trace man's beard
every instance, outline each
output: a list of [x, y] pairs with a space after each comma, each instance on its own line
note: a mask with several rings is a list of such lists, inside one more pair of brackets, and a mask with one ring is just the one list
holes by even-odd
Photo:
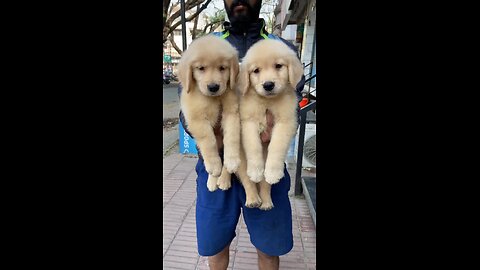
[[[239, 0], [233, 2], [231, 7], [226, 10], [229, 19], [232, 26], [236, 28], [245, 29], [251, 23], [257, 22], [259, 18], [259, 15], [261, 7], [261, 1], [257, 1], [254, 6], [250, 6], [247, 0]], [[245, 14], [234, 15], [234, 11], [235, 7], [239, 5], [241, 2], [246, 8]]]

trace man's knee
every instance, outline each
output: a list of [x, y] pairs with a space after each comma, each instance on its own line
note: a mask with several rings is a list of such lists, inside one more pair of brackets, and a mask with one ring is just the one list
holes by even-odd
[[259, 270], [278, 270], [279, 268], [279, 256], [271, 256], [262, 252], [261, 251], [257, 249], [258, 259]]
[[229, 257], [229, 244], [228, 246], [223, 249], [223, 250], [216, 254], [212, 256], [209, 256], [209, 260], [217, 261], [221, 261], [221, 260]]
[[262, 252], [261, 251], [257, 249], [257, 251], [259, 259], [267, 261], [275, 261], [280, 257], [278, 256], [271, 256]]
[[229, 243], [223, 250], [216, 254], [212, 256], [209, 256], [208, 258], [210, 269], [214, 270], [218, 269], [222, 269], [222, 270], [227, 268], [229, 261], [229, 248], [230, 244]]

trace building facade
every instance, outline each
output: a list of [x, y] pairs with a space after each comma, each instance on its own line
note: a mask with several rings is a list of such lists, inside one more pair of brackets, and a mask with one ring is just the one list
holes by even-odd
[[[177, 75], [177, 66], [181, 56], [181, 54], [177, 52], [169, 40], [167, 40], [163, 45], [163, 57], [164, 55], [163, 67], [164, 71], [167, 70]], [[173, 38], [178, 48], [183, 49], [182, 44], [182, 25], [180, 24], [173, 32]], [[194, 26], [194, 21], [192, 20], [186, 23], [186, 34], [187, 44], [190, 44], [192, 41], [192, 33]], [[205, 24], [205, 21], [201, 13], [198, 20], [197, 28], [203, 28]], [[184, 13], [186, 18], [190, 16], [194, 13], [194, 10], [188, 10]], [[181, 6], [178, 6], [170, 12], [173, 13], [179, 10]], [[176, 23], [181, 21], [181, 15], [173, 22]]]
[[[305, 67], [305, 71], [304, 73], [307, 79], [316, 74], [316, 0], [280, 0], [274, 11], [276, 17], [275, 22], [274, 33], [291, 42], [297, 47], [301, 61]], [[316, 80], [312, 79], [309, 83], [309, 88], [316, 89]]]

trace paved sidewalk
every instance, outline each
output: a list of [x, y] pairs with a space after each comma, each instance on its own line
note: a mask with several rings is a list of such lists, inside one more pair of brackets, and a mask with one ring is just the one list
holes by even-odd
[[[163, 158], [163, 269], [185, 269], [189, 270], [202, 269], [209, 270], [207, 257], [199, 256], [197, 251], [195, 222], [196, 178], [195, 166], [197, 161], [196, 157], [187, 157], [176, 153]], [[294, 172], [290, 171], [292, 182], [290, 193], [290, 199], [292, 207], [294, 246], [290, 253], [280, 257], [280, 269], [303, 270], [316, 269], [316, 231], [304, 197], [293, 197], [294, 183]], [[249, 234], [242, 217], [240, 217], [236, 232], [237, 235], [230, 246], [230, 257], [229, 270], [253, 270], [258, 269], [256, 251], [249, 239]]]
[[167, 129], [165, 127], [163, 130], [163, 156], [166, 156], [175, 145], [178, 145], [179, 137], [178, 123], [176, 125], [172, 127]]

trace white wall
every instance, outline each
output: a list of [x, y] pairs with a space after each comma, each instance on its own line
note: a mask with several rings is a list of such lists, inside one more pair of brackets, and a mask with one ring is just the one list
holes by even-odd
[[[302, 63], [308, 64], [313, 61], [313, 67], [316, 71], [315, 65], [316, 66], [315, 60], [316, 56], [316, 42], [314, 48], [314, 37], [316, 22], [316, 7], [312, 11], [312, 7], [316, 1], [310, 1], [308, 8], [308, 15], [306, 16], [305, 23], [303, 40], [302, 47], [301, 59]], [[305, 69], [305, 74], [309, 74], [312, 65], [311, 65]], [[313, 80], [311, 85], [315, 87], [315, 80]], [[313, 60], [312, 57], [312, 51], [315, 52]]]
[[281, 36], [283, 38], [289, 41], [294, 42], [295, 42], [296, 38], [297, 25], [293, 25], [293, 24], [291, 25], [287, 25], [285, 29], [285, 30], [282, 31]]

